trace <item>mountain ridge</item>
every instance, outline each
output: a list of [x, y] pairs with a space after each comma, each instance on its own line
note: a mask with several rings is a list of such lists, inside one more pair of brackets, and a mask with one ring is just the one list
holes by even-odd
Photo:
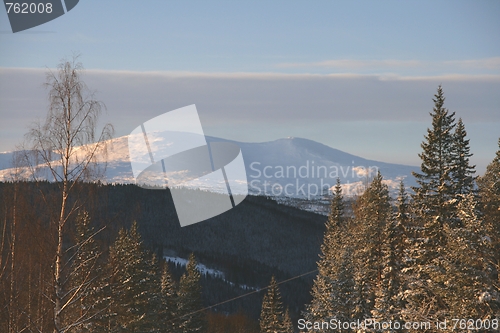
[[[334, 185], [338, 177], [348, 195], [355, 195], [377, 171], [381, 172], [391, 190], [395, 190], [399, 185], [400, 180], [404, 180], [407, 186], [415, 184], [411, 172], [419, 169], [414, 166], [382, 162], [363, 158], [309, 139], [294, 137], [283, 138], [272, 141], [255, 143], [249, 142], [242, 142], [210, 136], [206, 136], [206, 142], [231, 142], [237, 144], [241, 149], [247, 173], [247, 181], [250, 193], [273, 196], [307, 197], [309, 198], [319, 196]], [[109, 183], [135, 183], [129, 159], [128, 142], [128, 135], [109, 140], [112, 148], [108, 151], [105, 181]], [[7, 181], [13, 169], [8, 167], [13, 158], [15, 151], [0, 153], [0, 181]], [[289, 191], [283, 191], [286, 187]]]

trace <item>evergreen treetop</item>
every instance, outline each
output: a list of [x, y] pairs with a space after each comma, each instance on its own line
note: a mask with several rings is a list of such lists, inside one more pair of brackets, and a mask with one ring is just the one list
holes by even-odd
[[283, 333], [294, 333], [294, 328], [292, 320], [290, 316], [289, 309], [287, 308], [284, 314], [283, 321]]
[[335, 317], [335, 304], [333, 298], [335, 290], [335, 278], [339, 271], [338, 263], [340, 262], [344, 246], [344, 231], [346, 227], [344, 213], [344, 201], [341, 184], [338, 178], [331, 202], [331, 210], [326, 223], [326, 228], [321, 246], [320, 260], [317, 262], [318, 272], [311, 290], [312, 300], [304, 314], [307, 319], [314, 321], [324, 320]]
[[284, 318], [283, 304], [279, 290], [276, 280], [274, 276], [272, 276], [271, 281], [266, 294], [263, 299], [260, 320], [260, 333], [286, 333]]
[[189, 257], [185, 272], [180, 279], [177, 297], [177, 319], [179, 319], [179, 332], [185, 333], [206, 332], [206, 327], [205, 315], [203, 311], [199, 311], [203, 309], [200, 279], [201, 281], [201, 275], [197, 267], [197, 260], [192, 252]]
[[470, 151], [469, 139], [466, 139], [467, 133], [461, 117], [459, 119], [454, 132], [455, 141], [452, 159], [453, 157], [453, 166], [452, 173], [454, 189], [453, 188], [453, 193], [459, 196], [455, 197], [459, 200], [461, 197], [460, 195], [471, 193], [474, 189], [474, 181], [475, 165], [471, 165], [469, 160], [472, 155]]
[[328, 224], [333, 224], [338, 227], [342, 227], [344, 223], [344, 199], [342, 191], [341, 183], [339, 178], [337, 178], [336, 184], [334, 188], [333, 197], [331, 203], [331, 211], [329, 215], [329, 221], [332, 221]]
[[419, 186], [413, 188], [414, 192], [413, 198], [421, 216], [426, 216], [432, 218], [438, 217], [440, 224], [448, 220], [450, 216], [449, 201], [452, 197], [453, 189], [453, 179], [452, 174], [454, 161], [453, 156], [455, 136], [453, 131], [455, 127], [455, 112], [450, 113], [447, 109], [443, 107], [445, 99], [442, 88], [443, 87], [439, 86], [433, 100], [434, 104], [433, 112], [429, 113], [432, 117], [432, 127], [427, 130], [427, 135], [424, 136], [425, 140], [421, 145], [423, 151], [419, 155], [422, 161], [421, 166], [421, 173], [413, 172]]
[[157, 277], [156, 258], [149, 259], [143, 248], [141, 236], [138, 231], [137, 223], [134, 221], [129, 231], [121, 229], [118, 237], [110, 250], [110, 258], [109, 263], [112, 276], [111, 287], [111, 297], [110, 312], [112, 313], [109, 326], [114, 329], [111, 331], [149, 332], [154, 331], [153, 329], [157, 321], [156, 312], [150, 309], [159, 307], [157, 301], [160, 286]]

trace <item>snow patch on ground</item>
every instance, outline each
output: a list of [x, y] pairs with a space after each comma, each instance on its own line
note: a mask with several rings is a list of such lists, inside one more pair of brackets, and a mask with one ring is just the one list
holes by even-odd
[[[198, 271], [203, 275], [209, 275], [213, 277], [224, 279], [224, 273], [221, 271], [209, 268], [203, 264], [199, 263], [198, 262], [197, 267]], [[178, 264], [182, 266], [186, 266], [188, 262], [188, 260], [183, 258], [177, 257], [164, 256], [164, 258], [167, 262], [171, 262], [175, 264]]]
[[[210, 268], [199, 262], [196, 266], [201, 275], [209, 275], [214, 278], [218, 278], [228, 283], [233, 287], [235, 286], [245, 290], [256, 290], [259, 288], [252, 287], [245, 285], [237, 285], [234, 283], [225, 279], [225, 275], [222, 271]], [[188, 260], [180, 257], [164, 256], [164, 259], [168, 262], [175, 263], [173, 264], [178, 264], [184, 267], [188, 264]]]

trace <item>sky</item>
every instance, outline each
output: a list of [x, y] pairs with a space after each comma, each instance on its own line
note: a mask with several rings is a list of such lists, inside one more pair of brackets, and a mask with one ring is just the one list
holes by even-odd
[[108, 107], [102, 120], [114, 124], [117, 136], [126, 135], [143, 122], [162, 113], [195, 103], [206, 134], [245, 142], [263, 142], [290, 136], [308, 138], [365, 158], [401, 164], [419, 165], [420, 144], [431, 122], [432, 98], [441, 83], [446, 98], [445, 107], [464, 120], [478, 172], [482, 172], [494, 156], [500, 131], [500, 1], [185, 1], [103, 1], [81, 0], [75, 8], [57, 19], [25, 31], [12, 34], [5, 9], [0, 11], [0, 151], [14, 150], [33, 121], [43, 118], [47, 110], [47, 92], [43, 87], [45, 73], [64, 59], [78, 53], [85, 69], [84, 81]]

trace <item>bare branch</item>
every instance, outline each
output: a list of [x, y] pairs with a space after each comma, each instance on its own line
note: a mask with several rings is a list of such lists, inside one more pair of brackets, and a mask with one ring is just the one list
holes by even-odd
[[[82, 79], [83, 67], [76, 56], [69, 60], [64, 60], [57, 66], [57, 70], [47, 70], [45, 85], [48, 91], [48, 111], [44, 122], [35, 123], [26, 136], [26, 145], [29, 149], [24, 149], [24, 170], [34, 181], [50, 178], [57, 183], [60, 191], [60, 208], [58, 216], [54, 221], [57, 230], [56, 249], [54, 260], [54, 278], [53, 282], [54, 294], [50, 298], [54, 303], [54, 332], [61, 333], [66, 331], [65, 326], [72, 327], [78, 324], [62, 322], [63, 313], [71, 304], [80, 299], [92, 280], [91, 273], [97, 261], [98, 256], [89, 259], [94, 261], [78, 286], [68, 287], [64, 271], [70, 267], [74, 257], [66, 258], [65, 253], [73, 248], [65, 249], [64, 237], [67, 224], [81, 208], [81, 203], [73, 196], [79, 182], [94, 181], [101, 177], [100, 167], [105, 165], [105, 161], [99, 161], [101, 157], [106, 158], [108, 141], [113, 135], [113, 128], [110, 124], [104, 125], [95, 143], [98, 119], [106, 107], [102, 102], [95, 99], [95, 93], [89, 90]], [[101, 230], [77, 246], [77, 251]], [[80, 263], [81, 269], [85, 263]]]

